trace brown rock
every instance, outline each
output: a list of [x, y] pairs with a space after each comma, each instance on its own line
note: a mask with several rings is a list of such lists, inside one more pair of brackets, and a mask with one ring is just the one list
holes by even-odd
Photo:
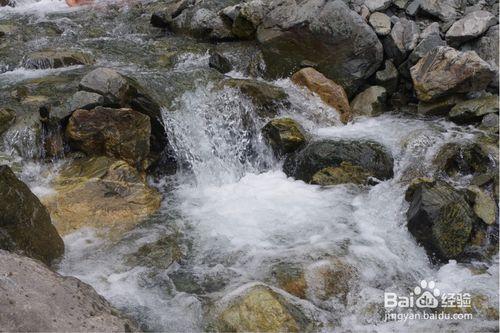
[[291, 79], [295, 84], [307, 87], [311, 91], [318, 94], [325, 103], [335, 108], [339, 114], [342, 122], [347, 123], [351, 118], [351, 110], [347, 95], [343, 88], [313, 68], [309, 67], [300, 70], [293, 75]]
[[150, 144], [151, 126], [149, 118], [145, 115], [130, 109], [117, 109], [98, 107], [92, 110], [78, 110], [73, 113], [69, 120], [66, 130], [66, 134], [71, 146], [90, 155], [105, 155], [122, 159], [139, 169], [142, 169], [142, 163], [150, 152]]

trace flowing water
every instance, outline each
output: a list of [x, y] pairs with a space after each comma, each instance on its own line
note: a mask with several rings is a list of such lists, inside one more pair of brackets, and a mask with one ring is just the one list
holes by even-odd
[[[204, 331], [207, 324], [207, 311], [212, 303], [247, 282], [260, 281], [272, 284], [271, 272], [277, 263], [293, 263], [311, 267], [331, 257], [340, 257], [359, 271], [358, 291], [350, 295], [346, 304], [312, 297], [303, 302], [323, 324], [324, 330], [353, 331], [498, 331], [498, 323], [483, 318], [457, 321], [432, 321], [384, 322], [383, 293], [390, 291], [405, 295], [423, 279], [433, 280], [441, 291], [477, 293], [488, 297], [492, 307], [498, 307], [498, 257], [476, 265], [484, 268], [481, 274], [473, 274], [470, 267], [453, 261], [441, 266], [432, 265], [424, 251], [407, 232], [405, 215], [408, 206], [403, 196], [412, 172], [433, 174], [432, 158], [440, 146], [448, 142], [473, 140], [479, 132], [472, 128], [458, 127], [444, 120], [424, 120], [401, 113], [390, 113], [374, 118], [361, 119], [344, 126], [340, 125], [334, 111], [286, 79], [271, 82], [285, 89], [292, 105], [281, 109], [281, 114], [295, 118], [303, 124], [312, 137], [370, 139], [380, 142], [392, 152], [395, 160], [394, 178], [369, 188], [349, 185], [322, 187], [287, 178], [263, 141], [259, 131], [266, 121], [257, 116], [251, 102], [234, 89], [213, 89], [218, 79], [207, 66], [209, 45], [184, 38], [164, 35], [148, 26], [147, 3], [131, 3], [118, 7], [111, 3], [103, 3], [95, 10], [67, 8], [62, 1], [19, 1], [16, 8], [0, 9], [0, 24], [10, 24], [24, 31], [18, 41], [11, 41], [15, 51], [3, 48], [0, 63], [0, 87], [6, 91], [38, 79], [53, 77], [69, 80], [82, 74], [82, 65], [61, 69], [28, 70], [22, 67], [24, 53], [54, 47], [90, 51], [96, 58], [97, 66], [109, 66], [134, 77], [164, 104], [163, 115], [169, 139], [180, 162], [177, 175], [151, 180], [165, 195], [160, 212], [117, 241], [98, 237], [93, 229], [83, 229], [65, 237], [66, 254], [59, 268], [61, 274], [75, 276], [91, 285], [114, 305], [138, 321], [145, 330], [180, 332]], [[52, 193], [50, 183], [64, 159], [49, 165], [35, 160], [38, 147], [36, 135], [30, 128], [14, 127], [4, 135], [0, 155], [40, 197]], [[167, 237], [175, 238], [185, 257], [166, 268], [161, 257], [152, 266], [128, 259], [141, 247]], [[237, 65], [231, 76], [245, 78], [248, 74]], [[167, 65], [157, 60], [167, 52], [174, 52]], [[314, 276], [307, 276], [308, 282], [313, 287], [317, 284]]]

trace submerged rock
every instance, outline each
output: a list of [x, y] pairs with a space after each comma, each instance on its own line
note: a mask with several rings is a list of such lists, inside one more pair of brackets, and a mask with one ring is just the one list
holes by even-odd
[[462, 192], [456, 190], [446, 182], [421, 179], [411, 184], [406, 193], [405, 199], [410, 202], [410, 206], [407, 212], [408, 228], [410, 232], [420, 244], [422, 244], [430, 256], [443, 260], [456, 259], [460, 260], [465, 252], [468, 245], [470, 245], [473, 234], [473, 226], [476, 218], [474, 213], [465, 198]]
[[416, 65], [411, 68], [411, 75], [416, 93], [419, 100], [428, 102], [437, 98], [456, 93], [467, 93], [473, 91], [480, 91], [487, 87], [495, 74], [490, 65], [483, 60], [474, 52], [460, 52], [450, 47], [437, 47], [420, 60]]
[[277, 119], [274, 119], [269, 122], [263, 127], [262, 132], [265, 138], [277, 156], [281, 156], [293, 152], [301, 147], [305, 144], [306, 140], [305, 134], [303, 128], [297, 122], [290, 118], [281, 118]]
[[100, 157], [77, 159], [64, 168], [54, 182], [55, 195], [48, 196], [41, 198], [49, 210], [57, 229], [63, 236], [84, 227], [91, 227], [103, 230], [109, 229], [113, 234], [120, 234], [129, 230], [144, 219], [158, 210], [161, 202], [161, 196], [156, 189], [150, 187], [136, 170], [123, 161], [101, 156]]
[[69, 119], [66, 129], [66, 135], [71, 146], [75, 149], [80, 150], [90, 155], [105, 155], [122, 159], [139, 169], [143, 169], [143, 163], [148, 155], [150, 150], [150, 145], [151, 125], [148, 117], [131, 109], [117, 109], [98, 107], [92, 110], [78, 110], [73, 113]]
[[287, 106], [289, 105], [288, 96], [285, 91], [281, 88], [261, 81], [245, 79], [226, 79], [221, 82], [220, 85], [238, 89], [251, 100], [256, 107], [259, 115], [263, 117], [274, 117], [278, 112], [280, 107]]
[[448, 116], [451, 120], [457, 123], [464, 123], [479, 122], [485, 115], [490, 114], [499, 114], [499, 99], [497, 95], [493, 95], [465, 101], [454, 106], [449, 113]]
[[379, 67], [383, 57], [382, 46], [373, 30], [357, 13], [349, 9], [347, 5], [341, 0], [318, 2], [310, 0], [300, 2], [290, 1], [282, 3], [277, 2], [269, 9], [258, 28], [257, 33], [257, 40], [261, 45], [266, 63], [267, 74], [271, 77], [285, 77], [299, 69], [301, 64], [305, 61], [316, 64], [316, 68], [327, 77], [334, 80], [347, 90], [348, 94], [353, 94], [357, 89], [362, 81], [372, 75]]
[[16, 115], [14, 111], [9, 109], [1, 108], [0, 109], [0, 136], [13, 124], [16, 118]]
[[142, 246], [135, 252], [127, 256], [127, 264], [133, 267], [136, 266], [142, 266], [161, 269], [164, 270], [171, 266], [174, 263], [180, 260], [183, 256], [183, 252], [178, 242], [179, 241], [177, 235], [166, 235], [154, 242]]
[[49, 266], [53, 261], [63, 255], [64, 251], [64, 244], [56, 229], [52, 224], [50, 217], [46, 209], [39, 200], [24, 183], [18, 180], [10, 168], [4, 165], [0, 167], [0, 249], [22, 253], [30, 257], [40, 260]]
[[350, 109], [348, 98], [346, 93], [342, 87], [333, 81], [327, 78], [322, 74], [313, 68], [309, 67], [300, 70], [293, 75], [291, 79], [295, 84], [307, 87], [311, 91], [318, 94], [325, 103], [335, 108], [335, 109], [339, 114], [342, 122], [347, 123], [351, 117], [351, 107]]
[[215, 330], [219, 332], [308, 332], [313, 330], [315, 325], [311, 318], [304, 312], [300, 305], [284, 293], [278, 292], [264, 284], [256, 283], [249, 283], [239, 288], [218, 302], [218, 309], [215, 320], [210, 326]]
[[231, 64], [228, 59], [219, 53], [214, 51], [210, 54], [209, 63], [209, 67], [213, 68], [220, 72], [224, 74], [229, 72], [233, 69], [232, 68]]
[[89, 54], [81, 52], [75, 51], [41, 51], [29, 54], [23, 61], [23, 66], [28, 69], [44, 69], [66, 67], [76, 65], [90, 65], [94, 63], [93, 58]]
[[346, 162], [351, 165], [360, 167], [366, 172], [381, 180], [389, 179], [393, 177], [393, 159], [390, 153], [381, 145], [375, 142], [367, 141], [330, 140], [326, 139], [312, 142], [300, 151], [287, 157], [284, 166], [284, 171], [287, 175], [310, 183], [316, 173], [326, 168], [331, 167], [333, 168], [341, 166], [342, 162]]
[[491, 170], [493, 163], [489, 157], [487, 151], [482, 146], [477, 143], [467, 143], [463, 144], [457, 143], [448, 143], [441, 147], [436, 156], [433, 163], [437, 166], [438, 171], [446, 173], [448, 176], [463, 175], [474, 175], [487, 173]]
[[386, 88], [379, 86], [371, 86], [357, 95], [353, 100], [351, 104], [353, 116], [355, 117], [360, 116], [376, 116], [381, 114], [386, 111], [386, 103], [387, 97]]
[[0, 300], [0, 327], [6, 331], [22, 331], [26, 332], [45, 331], [64, 332], [77, 331], [140, 332], [135, 323], [123, 316], [114, 308], [89, 285], [73, 277], [64, 277], [50, 270], [38, 261], [0, 250]]

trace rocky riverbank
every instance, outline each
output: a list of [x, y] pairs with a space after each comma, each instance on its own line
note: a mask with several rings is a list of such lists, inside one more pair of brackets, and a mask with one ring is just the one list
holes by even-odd
[[[0, 165], [0, 264], [1, 276], [0, 326], [8, 330], [165, 331], [294, 331], [390, 329], [393, 323], [384, 323], [384, 291], [406, 292], [424, 278], [434, 278], [442, 290], [473, 293], [473, 323], [456, 322], [463, 331], [472, 325], [485, 329], [498, 329], [498, 193], [499, 183], [498, 0], [279, 0], [221, 1], [169, 0], [68, 9], [56, 0], [54, 9], [41, 10], [34, 1], [22, 0], [0, 3]], [[413, 323], [412, 330], [430, 330], [426, 323]], [[139, 323], [123, 317], [114, 305]]]

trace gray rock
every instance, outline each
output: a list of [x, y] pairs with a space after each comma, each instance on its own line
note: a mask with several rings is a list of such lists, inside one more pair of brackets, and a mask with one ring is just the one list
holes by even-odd
[[384, 36], [389, 34], [391, 30], [391, 23], [390, 19], [386, 14], [378, 12], [374, 12], [376, 13], [371, 14], [369, 18], [369, 22], [377, 34], [377, 35]]
[[394, 3], [394, 5], [398, 8], [402, 10], [404, 10], [406, 7], [408, 3], [408, 0], [396, 0], [392, 2]]
[[68, 102], [68, 111], [73, 111], [79, 109], [85, 109], [89, 110], [95, 108], [95, 107], [104, 105], [104, 97], [101, 95], [96, 93], [84, 91], [78, 91], [72, 96]]
[[392, 1], [393, 0], [365, 0], [364, 4], [370, 11], [371, 12], [382, 11], [386, 9], [391, 5]]
[[359, 116], [377, 116], [386, 111], [386, 103], [387, 97], [386, 88], [379, 86], [371, 86], [356, 96], [351, 103], [352, 113], [354, 117]]
[[415, 64], [419, 59], [423, 57], [429, 52], [440, 46], [446, 46], [446, 42], [442, 39], [439, 33], [434, 32], [430, 33], [428, 32], [422, 40], [418, 44], [410, 55], [409, 59], [412, 64]]
[[499, 116], [496, 114], [488, 114], [484, 116], [481, 122], [481, 126], [485, 128], [491, 128], [496, 129], [496, 132], [498, 132], [499, 126]]
[[[30, 257], [41, 260], [48, 265], [64, 253], [64, 244], [56, 229], [52, 224], [48, 211], [26, 185], [17, 178], [9, 167], [4, 165], [0, 167], [0, 249], [22, 253]], [[0, 327], [4, 328], [1, 324]]]
[[416, 16], [420, 7], [422, 0], [413, 0], [407, 5], [406, 9], [406, 13], [411, 16]]
[[421, 101], [418, 104], [417, 110], [418, 114], [426, 116], [442, 116], [447, 115], [452, 108], [457, 104], [464, 101], [464, 97], [461, 95], [453, 95], [449, 96], [445, 96], [429, 102], [425, 102]]
[[410, 206], [407, 212], [408, 226], [409, 231], [415, 238], [426, 250], [431, 258], [435, 257], [440, 260], [446, 261], [450, 259], [455, 259], [462, 260], [467, 247], [470, 243], [473, 232], [473, 227], [475, 220], [475, 215], [462, 193], [456, 190], [448, 183], [425, 180], [418, 180], [410, 185], [405, 196], [406, 200], [410, 202]]
[[0, 327], [6, 331], [16, 331], [33, 332], [38, 331], [69, 332], [74, 331], [139, 332], [137, 326], [130, 320], [120, 315], [118, 311], [114, 308], [90, 286], [73, 277], [64, 277], [50, 270], [43, 264], [35, 260], [0, 250], [0, 300]]
[[465, 7], [466, 1], [464, 0], [422, 0], [420, 7], [423, 11], [429, 14], [438, 18], [442, 21], [447, 22], [456, 20], [459, 14]]
[[392, 61], [386, 60], [384, 69], [377, 72], [375, 76], [375, 82], [380, 86], [384, 87], [389, 95], [397, 90], [398, 82], [398, 72]]
[[315, 68], [344, 87], [349, 95], [354, 92], [362, 81], [372, 75], [378, 68], [382, 60], [382, 47], [375, 33], [367, 23], [355, 12], [349, 9], [342, 0], [323, 2], [309, 0], [298, 3], [294, 1], [285, 1], [283, 5], [274, 7], [265, 17], [257, 32], [257, 38], [262, 48], [267, 70], [267, 76], [272, 77], [287, 76], [300, 68], [300, 64], [306, 60], [316, 64]]
[[104, 96], [107, 104], [126, 104], [130, 93], [130, 86], [125, 77], [113, 69], [107, 68], [97, 68], [84, 76], [80, 82], [80, 89], [98, 94]]
[[198, 38], [219, 41], [229, 40], [234, 38], [230, 28], [224, 23], [220, 15], [218, 15], [216, 11], [206, 8], [199, 8], [195, 6], [192, 10], [184, 10], [181, 14], [174, 18], [172, 25], [174, 31], [188, 34]]
[[433, 22], [424, 29], [420, 34], [420, 40], [423, 40], [433, 35], [441, 36], [440, 33], [440, 27], [438, 23], [437, 22]]
[[485, 89], [494, 77], [495, 73], [491, 66], [483, 60], [474, 52], [460, 52], [450, 47], [441, 46], [434, 49], [425, 56], [419, 60], [417, 64], [411, 68], [411, 75], [416, 93], [419, 100], [427, 102], [438, 98], [444, 96], [456, 93], [468, 93], [472, 91], [479, 91]]
[[462, 43], [480, 36], [488, 30], [488, 28], [496, 24], [497, 20], [494, 15], [486, 11], [479, 10], [471, 13], [467, 15], [461, 19], [455, 22], [446, 33], [446, 41], [452, 45], [458, 45], [462, 44]]
[[384, 49], [389, 59], [392, 59], [398, 65], [404, 61], [409, 53], [414, 49], [418, 42], [419, 31], [417, 26], [414, 21], [408, 20], [404, 18], [400, 18], [394, 25], [389, 36], [385, 41], [384, 45]]
[[499, 73], [498, 69], [499, 65], [499, 26], [497, 25], [492, 27], [488, 30], [486, 34], [477, 40], [463, 46], [462, 50], [474, 50], [481, 58], [487, 62], [492, 66], [496, 73], [495, 79], [492, 81], [491, 85], [498, 88], [499, 83]]
[[228, 59], [219, 53], [215, 51], [214, 51], [210, 53], [209, 63], [209, 67], [213, 68], [220, 72], [224, 74], [229, 72], [232, 70], [232, 66]]
[[393, 177], [393, 159], [390, 153], [381, 145], [375, 142], [369, 141], [329, 140], [318, 140], [310, 143], [303, 149], [298, 152], [288, 156], [284, 163], [283, 170], [287, 175], [306, 182], [311, 182], [314, 175], [319, 171], [329, 167], [340, 167], [343, 161], [352, 165], [361, 167], [364, 171], [368, 172], [378, 179], [385, 180]]
[[493, 95], [470, 100], [460, 103], [453, 107], [450, 112], [448, 116], [451, 120], [457, 123], [466, 123], [479, 122], [485, 115], [493, 113], [494, 114], [499, 114], [499, 100], [497, 95]]
[[41, 69], [58, 68], [71, 66], [76, 65], [89, 65], [94, 63], [94, 59], [90, 54], [82, 52], [76, 51], [54, 50], [50, 50], [48, 51], [43, 51], [35, 52], [30, 54], [25, 58], [23, 62], [23, 66], [28, 69]]

